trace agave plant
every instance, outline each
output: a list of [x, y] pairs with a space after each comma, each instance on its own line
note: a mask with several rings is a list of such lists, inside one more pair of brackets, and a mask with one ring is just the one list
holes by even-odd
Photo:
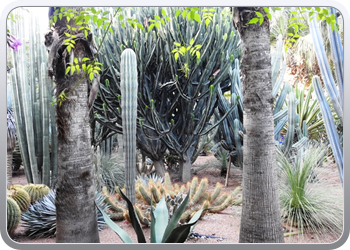
[[[277, 158], [281, 183], [280, 190], [280, 200], [282, 212], [287, 226], [292, 227], [296, 227], [303, 236], [308, 230], [314, 233], [317, 237], [321, 238], [325, 235], [330, 235], [340, 236], [342, 231], [343, 213], [340, 203], [334, 194], [330, 192], [330, 183], [327, 182], [328, 176], [324, 173], [320, 167], [323, 161], [325, 154], [327, 148], [323, 145], [319, 144], [315, 144], [308, 149], [299, 151], [295, 158], [286, 159], [288, 158], [278, 149]], [[318, 175], [317, 182], [313, 181], [315, 173]]]
[[[176, 210], [169, 221], [169, 211], [164, 196], [157, 205], [155, 209], [151, 205], [151, 232], [150, 243], [183, 243], [193, 229], [203, 211], [204, 210], [199, 210], [191, 219], [188, 224], [178, 226], [178, 222], [187, 205], [189, 198], [188, 194], [181, 204]], [[147, 243], [144, 235], [137, 215], [133, 205], [119, 188], [119, 191], [125, 201], [127, 202], [130, 219], [138, 239], [138, 243]], [[133, 243], [129, 235], [121, 228], [113, 222], [103, 210], [98, 206], [97, 206], [100, 212], [102, 213], [105, 220], [108, 225], [121, 239], [125, 243]]]
[[[23, 227], [26, 227], [25, 233], [28, 237], [33, 238], [41, 238], [52, 237], [56, 235], [56, 216], [55, 195], [55, 191], [51, 190], [49, 193], [40, 200], [31, 205], [27, 211], [22, 214]], [[105, 197], [101, 193], [97, 193], [96, 198], [96, 203], [100, 208], [101, 210], [105, 210], [108, 206], [104, 202]], [[104, 219], [100, 211], [97, 211], [98, 225], [99, 229], [101, 229], [105, 223]]]
[[115, 193], [115, 186], [119, 186], [123, 187], [125, 182], [125, 174], [124, 176], [125, 168], [124, 166], [121, 162], [120, 155], [118, 154], [111, 154], [113, 155], [104, 154], [98, 155], [100, 154], [95, 153], [94, 158], [94, 164], [97, 165], [98, 170], [101, 178], [101, 184], [100, 182], [101, 187], [106, 186], [109, 192], [113, 193], [114, 191]]

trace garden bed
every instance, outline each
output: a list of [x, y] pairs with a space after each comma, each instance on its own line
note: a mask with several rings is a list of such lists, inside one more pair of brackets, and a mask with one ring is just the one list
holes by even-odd
[[[189, 238], [185, 243], [238, 243], [239, 239], [239, 235], [241, 211], [241, 206], [231, 206], [221, 212], [216, 214], [206, 214], [197, 224], [194, 230], [194, 233], [207, 236]], [[217, 181], [224, 185], [225, 181], [225, 176], [221, 175], [221, 171], [218, 167], [219, 163], [213, 155], [207, 156], [200, 156], [194, 164], [192, 169], [202, 169], [195, 174], [200, 179], [207, 176], [209, 183], [208, 191], [213, 191]], [[331, 235], [320, 240], [313, 233], [306, 233], [303, 237], [297, 234], [295, 229], [291, 228], [290, 235], [285, 237], [285, 243], [295, 242], [304, 243], [331, 243], [337, 241], [337, 238]], [[336, 166], [332, 161], [327, 161], [322, 168], [328, 179], [333, 182], [332, 189], [330, 192], [334, 192], [334, 195], [343, 195], [341, 184], [338, 177], [338, 171]], [[55, 238], [50, 238], [30, 239], [24, 235], [25, 228], [20, 225], [14, 233], [13, 240], [19, 243], [55, 243]], [[241, 185], [242, 177], [242, 171], [238, 169], [231, 169], [227, 188], [223, 186], [223, 191], [232, 192], [236, 187]], [[100, 232], [100, 239], [101, 243], [122, 243], [119, 237], [106, 225]], [[13, 177], [13, 184], [20, 184], [24, 185], [27, 183], [22, 166], [19, 170], [14, 172]], [[131, 225], [122, 220], [115, 222], [126, 231], [134, 242], [137, 242], [136, 235]], [[183, 184], [175, 175], [171, 175], [173, 183]], [[147, 240], [150, 233], [150, 228], [144, 227], [143, 228]]]

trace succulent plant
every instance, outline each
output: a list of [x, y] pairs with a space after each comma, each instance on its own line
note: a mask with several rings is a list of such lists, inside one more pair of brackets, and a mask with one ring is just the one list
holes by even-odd
[[[22, 214], [23, 227], [25, 227], [25, 233], [28, 237], [33, 238], [42, 238], [51, 237], [55, 236], [56, 232], [56, 216], [55, 195], [55, 191], [50, 190], [50, 192], [41, 199], [36, 201], [31, 205], [27, 211]], [[101, 207], [104, 211], [108, 205], [104, 203], [105, 197], [100, 193], [96, 193], [96, 204]], [[98, 224], [100, 230], [105, 223], [101, 213], [97, 210]]]
[[44, 184], [33, 184], [31, 183], [24, 186], [23, 187], [24, 190], [29, 194], [31, 202], [32, 203], [41, 199], [50, 192], [50, 188]]
[[31, 200], [29, 195], [27, 191], [25, 191], [23, 187], [16, 185], [11, 185], [11, 186], [7, 188], [7, 195], [15, 200], [19, 206], [22, 212], [24, 212], [29, 208]]
[[[143, 225], [151, 225], [150, 208], [151, 204], [158, 203], [164, 197], [167, 204], [170, 218], [182, 202], [185, 193], [188, 193], [188, 204], [179, 221], [181, 223], [187, 223], [198, 210], [203, 209], [203, 211], [200, 216], [204, 216], [208, 212], [217, 213], [224, 210], [231, 205], [239, 205], [242, 201], [238, 195], [241, 189], [240, 187], [236, 187], [231, 193], [222, 192], [222, 185], [218, 182], [212, 194], [208, 190], [208, 179], [206, 178], [199, 180], [197, 176], [193, 177], [193, 179], [185, 185], [180, 186], [176, 184], [174, 186], [172, 183], [168, 172], [166, 172], [164, 178], [164, 182], [149, 180], [146, 186], [139, 178], [136, 182], [136, 186], [135, 190], [137, 199], [135, 209], [138, 218]], [[115, 194], [110, 194], [106, 188], [104, 188], [105, 201], [109, 204], [112, 211], [109, 215], [115, 220], [122, 219], [121, 214], [124, 214], [124, 219], [131, 222], [126, 206], [123, 202], [122, 194], [118, 191], [120, 187], [116, 187], [117, 193]]]
[[11, 235], [12, 235], [18, 226], [21, 219], [21, 212], [20, 208], [17, 203], [14, 199], [8, 196], [7, 197], [7, 230], [10, 236]]

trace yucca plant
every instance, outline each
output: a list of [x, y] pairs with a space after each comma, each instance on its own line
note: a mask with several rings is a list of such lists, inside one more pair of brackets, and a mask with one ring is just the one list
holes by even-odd
[[[180, 218], [186, 207], [189, 200], [189, 195], [187, 195], [185, 199], [177, 209], [169, 221], [169, 213], [167, 207], [164, 196], [157, 205], [155, 209], [151, 205], [151, 234], [150, 243], [181, 243], [185, 242], [189, 234], [193, 229], [203, 211], [204, 210], [199, 210], [192, 218], [188, 224], [177, 226]], [[140, 222], [136, 213], [133, 205], [119, 188], [119, 191], [125, 201], [127, 202], [130, 219], [133, 227], [137, 235], [138, 243], [146, 243], [146, 240], [142, 230]], [[115, 231], [124, 243], [133, 243], [129, 235], [121, 228], [113, 222], [103, 210], [98, 206], [97, 206], [99, 210], [103, 215], [106, 222], [111, 228], [114, 232]]]
[[[40, 200], [31, 205], [27, 211], [22, 214], [23, 227], [26, 227], [25, 234], [30, 238], [43, 238], [52, 237], [56, 235], [56, 220], [55, 191], [51, 190], [49, 193]], [[104, 202], [105, 197], [101, 193], [97, 193], [96, 198], [96, 204], [103, 210], [107, 209], [107, 206]], [[105, 223], [101, 213], [98, 211], [97, 213], [99, 230]]]
[[106, 154], [101, 154], [99, 157], [97, 153], [96, 153], [94, 157], [94, 164], [99, 164], [98, 169], [99, 167], [99, 171], [101, 178], [101, 187], [106, 186], [109, 192], [114, 193], [116, 188], [114, 187], [119, 186], [123, 187], [125, 182], [125, 174], [124, 176], [125, 169], [124, 165], [120, 162], [123, 160], [118, 157], [121, 155], [115, 154], [110, 155]]
[[[307, 149], [299, 151], [295, 158], [288, 158], [278, 149], [277, 158], [281, 183], [280, 190], [280, 202], [283, 217], [287, 226], [292, 227], [296, 227], [302, 236], [307, 232], [312, 232], [320, 239], [326, 235], [341, 236], [343, 221], [343, 212], [339, 203], [334, 195], [330, 191], [330, 184], [327, 183], [327, 178], [320, 167], [325, 155], [326, 147], [320, 144], [316, 144]], [[317, 182], [312, 181], [315, 173], [319, 176]]]

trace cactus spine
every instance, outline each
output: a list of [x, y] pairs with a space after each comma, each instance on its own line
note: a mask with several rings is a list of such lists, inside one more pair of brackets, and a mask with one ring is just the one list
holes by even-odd
[[16, 186], [10, 186], [7, 190], [7, 195], [15, 200], [19, 206], [21, 211], [23, 212], [27, 210], [29, 208], [31, 200], [29, 195], [27, 191], [25, 191], [22, 187]]
[[50, 188], [47, 186], [43, 184], [28, 184], [24, 186], [23, 189], [28, 192], [29, 195], [31, 200], [31, 203], [33, 203], [38, 200], [41, 199], [50, 192]]
[[7, 230], [10, 235], [14, 233], [15, 230], [19, 224], [21, 217], [21, 212], [20, 208], [16, 202], [13, 198], [7, 196]]
[[137, 65], [136, 56], [133, 50], [129, 49], [125, 49], [121, 55], [121, 81], [120, 85], [121, 89], [121, 101], [123, 128], [124, 155], [125, 169], [126, 169], [125, 174], [126, 174], [125, 179], [126, 195], [134, 205], [135, 203], [135, 181], [136, 153], [136, 130], [137, 108], [137, 92], [138, 88], [137, 75]]

